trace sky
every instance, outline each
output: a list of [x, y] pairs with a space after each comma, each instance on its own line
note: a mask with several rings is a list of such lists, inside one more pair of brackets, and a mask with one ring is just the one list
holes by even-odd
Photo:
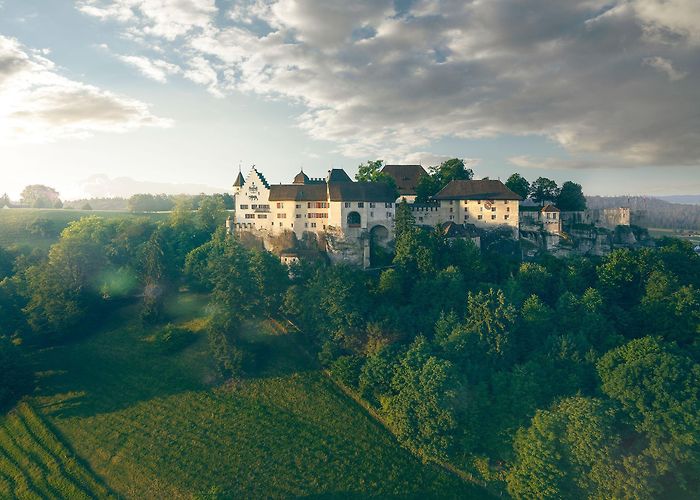
[[337, 166], [354, 173], [359, 163], [373, 159], [430, 166], [452, 157], [464, 158], [478, 177], [505, 178], [517, 171], [530, 180], [540, 176], [580, 182], [587, 194], [614, 195], [700, 194], [700, 2], [696, 0], [379, 0], [369, 1], [321, 0], [0, 0], [0, 190], [17, 199], [24, 185], [40, 183], [56, 187], [64, 198], [128, 195], [138, 192], [229, 192], [240, 165], [244, 173], [254, 164], [272, 183], [289, 182], [301, 168], [314, 178]]

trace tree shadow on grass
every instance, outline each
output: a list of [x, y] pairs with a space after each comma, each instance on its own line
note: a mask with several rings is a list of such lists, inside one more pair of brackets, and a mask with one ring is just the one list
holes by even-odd
[[[112, 314], [103, 321], [103, 326], [93, 333], [69, 344], [49, 347], [40, 351], [35, 362], [38, 369], [35, 396], [45, 412], [56, 418], [87, 417], [128, 408], [139, 402], [186, 392], [207, 390], [223, 382], [217, 374], [209, 349], [205, 331], [197, 333], [196, 341], [181, 351], [170, 354], [160, 352], [143, 339], [153, 332], [143, 328], [135, 317], [137, 307], [128, 307]], [[261, 327], [256, 331], [255, 322], [245, 326], [247, 333], [239, 341], [247, 355], [246, 379], [278, 377], [316, 369], [300, 351], [292, 334], [276, 334]]]

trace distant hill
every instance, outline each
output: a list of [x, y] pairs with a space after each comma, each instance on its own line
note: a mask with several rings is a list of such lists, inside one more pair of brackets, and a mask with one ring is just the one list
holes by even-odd
[[628, 207], [632, 209], [632, 223], [645, 227], [675, 229], [700, 229], [700, 205], [672, 203], [659, 198], [636, 196], [615, 196], [611, 197], [595, 196], [587, 196], [588, 208], [601, 208]]
[[667, 196], [657, 196], [656, 198], [672, 203], [679, 204], [687, 204], [700, 205], [700, 195], [671, 195]]
[[127, 199], [118, 197], [114, 198], [96, 198], [72, 200], [64, 202], [64, 208], [81, 209], [88, 203], [93, 210], [109, 210], [124, 211], [128, 210]]

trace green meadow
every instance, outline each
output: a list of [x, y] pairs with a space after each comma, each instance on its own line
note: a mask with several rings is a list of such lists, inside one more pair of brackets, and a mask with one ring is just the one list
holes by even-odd
[[[53, 209], [16, 209], [0, 209], [0, 246], [8, 247], [19, 246], [47, 249], [58, 240], [61, 230], [71, 222], [86, 216], [97, 216], [109, 219], [132, 217], [136, 216], [129, 212], [91, 210]], [[170, 214], [160, 213], [148, 213], [141, 216], [159, 220], [167, 218]]]
[[5, 498], [69, 498], [74, 499], [107, 498], [114, 497], [100, 480], [95, 477], [55, 435], [43, 419], [29, 404], [25, 402], [20, 404], [6, 416], [0, 419], [0, 497]]
[[[72, 484], [101, 498], [111, 492], [125, 498], [214, 498], [318, 496], [323, 497], [409, 496], [418, 497], [484, 497], [483, 491], [432, 465], [424, 464], [399, 445], [387, 431], [344, 394], [311, 362], [292, 334], [269, 322], [245, 324], [243, 337], [256, 359], [255, 367], [238, 383], [221, 383], [210, 358], [203, 328], [206, 323], [206, 297], [182, 293], [168, 308], [177, 323], [194, 332], [196, 340], [178, 353], [164, 354], [153, 346], [151, 333], [142, 328], [131, 305], [106, 319], [104, 326], [73, 343], [41, 350], [35, 358], [39, 382], [30, 403], [74, 452], [86, 469], [64, 469], [66, 488]], [[40, 453], [35, 453], [17, 466], [29, 479], [49, 472]], [[72, 478], [79, 472], [86, 478], [95, 475], [93, 483]]]

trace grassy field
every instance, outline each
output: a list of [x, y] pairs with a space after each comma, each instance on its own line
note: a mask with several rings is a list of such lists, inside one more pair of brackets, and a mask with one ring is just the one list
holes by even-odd
[[58, 439], [32, 407], [22, 402], [18, 407], [0, 420], [0, 498], [57, 498], [88, 499], [96, 497], [105, 498], [113, 497], [105, 486], [77, 461], [75, 457]]
[[[106, 218], [121, 218], [138, 216], [129, 212], [105, 211], [62, 210], [58, 209], [0, 209], [0, 246], [8, 247], [24, 245], [46, 249], [57, 240], [61, 230], [67, 226], [70, 222], [86, 216], [94, 215]], [[38, 234], [29, 230], [28, 226], [38, 219], [48, 221], [47, 234]], [[153, 214], [137, 215], [157, 219], [167, 218], [170, 214], [155, 213]]]
[[700, 244], [700, 231], [694, 230], [677, 230], [657, 228], [649, 228], [649, 232], [651, 236], [658, 238], [663, 237], [672, 237], [687, 240], [694, 244]]
[[203, 298], [184, 294], [170, 308], [199, 337], [196, 342], [179, 353], [167, 355], [156, 353], [147, 333], [133, 319], [136, 311], [127, 307], [108, 320], [104, 328], [76, 344], [46, 349], [37, 355], [36, 365], [41, 368], [37, 393], [32, 397], [32, 403], [112, 492], [128, 498], [192, 498], [199, 495], [206, 498], [315, 496], [326, 497], [407, 496], [420, 497], [483, 497], [485, 493], [436, 467], [422, 463], [397, 444], [393, 437], [339, 390], [311, 364], [290, 334], [280, 334], [268, 323], [245, 325], [244, 340], [257, 353], [258, 367], [238, 384], [220, 385], [208, 354], [203, 328]]

